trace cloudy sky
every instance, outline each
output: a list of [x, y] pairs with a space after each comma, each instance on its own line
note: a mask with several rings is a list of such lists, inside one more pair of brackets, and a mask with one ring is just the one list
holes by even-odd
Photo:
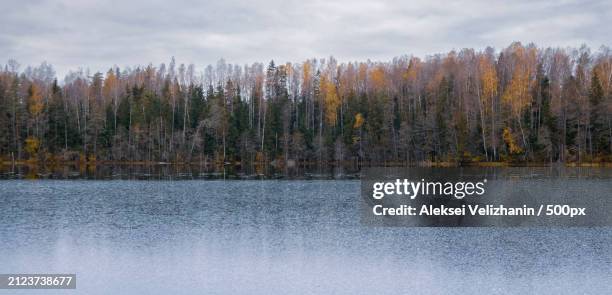
[[420, 2], [387, 0], [379, 1], [345, 0], [256, 0], [190, 1], [146, 0], [137, 1], [117, 0], [96, 1], [52, 0], [1, 0], [0, 5], [0, 65], [10, 58], [16, 59], [23, 65], [35, 65], [45, 61], [53, 64], [60, 76], [79, 67], [104, 71], [113, 65], [123, 66], [167, 62], [172, 55], [181, 63], [193, 63], [200, 66], [215, 62], [221, 57], [232, 63], [268, 62], [271, 58], [278, 62], [301, 61], [307, 58], [334, 56], [340, 61], [363, 60], [387, 60], [395, 56], [410, 54], [420, 56], [468, 47], [480, 49], [490, 45], [498, 49], [509, 45], [512, 41], [533, 42], [540, 46], [578, 46], [584, 43], [596, 49], [603, 45], [611, 45], [612, 1], [605, 1], [524, 0], [507, 1], [457, 1], [451, 4], [446, 1], [429, 0]]

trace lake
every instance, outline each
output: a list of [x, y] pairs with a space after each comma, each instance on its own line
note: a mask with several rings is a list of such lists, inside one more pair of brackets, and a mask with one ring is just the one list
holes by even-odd
[[252, 180], [230, 181], [217, 180], [153, 181], [116, 180], [103, 181], [79, 180], [0, 180], [0, 273], [77, 273], [77, 290], [0, 290], [0, 294], [344, 294], [391, 294], [406, 293], [429, 294], [532, 294], [612, 294], [612, 228], [417, 228], [364, 226], [359, 221], [359, 180]]

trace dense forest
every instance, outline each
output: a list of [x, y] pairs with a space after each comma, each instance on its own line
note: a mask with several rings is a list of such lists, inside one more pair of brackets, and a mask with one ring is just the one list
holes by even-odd
[[167, 64], [122, 68], [113, 65], [105, 72], [74, 71], [58, 82], [52, 66], [46, 63], [21, 70], [17, 61], [9, 60], [0, 70], [0, 162], [39, 162], [78, 161], [90, 163], [117, 162], [220, 163], [226, 165], [249, 165], [253, 163], [273, 163], [280, 166], [313, 163], [327, 164], [349, 162], [363, 165], [436, 163], [513, 162], [609, 162], [612, 158], [612, 54], [606, 46], [593, 53], [589, 48], [538, 48], [532, 44], [514, 43], [501, 51], [464, 49], [425, 57], [402, 56], [386, 62], [371, 61], [340, 63], [333, 58], [307, 60], [301, 63], [233, 65], [221, 60], [198, 71], [194, 65], [177, 64], [174, 58]]

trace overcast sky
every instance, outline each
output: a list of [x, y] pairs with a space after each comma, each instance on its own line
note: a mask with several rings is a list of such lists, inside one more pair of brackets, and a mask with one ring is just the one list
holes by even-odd
[[0, 59], [2, 65], [10, 58], [18, 59], [22, 66], [40, 64], [43, 60], [53, 64], [59, 76], [80, 67], [103, 71], [116, 64], [121, 67], [166, 62], [174, 55], [179, 63], [193, 63], [200, 67], [223, 58], [230, 63], [269, 62], [302, 61], [307, 58], [335, 56], [339, 61], [366, 60], [388, 60], [395, 56], [410, 54], [420, 56], [469, 47], [480, 49], [490, 45], [498, 49], [508, 46], [512, 41], [535, 42], [539, 47], [554, 46], [579, 46], [584, 43], [597, 50], [601, 45], [612, 45], [612, 1], [565, 1], [561, 0], [539, 1], [457, 1], [451, 4], [446, 1], [427, 0], [420, 3], [408, 1], [315, 0], [189, 1], [151, 0], [136, 1], [120, 0], [93, 1], [55, 0], [0, 0]]

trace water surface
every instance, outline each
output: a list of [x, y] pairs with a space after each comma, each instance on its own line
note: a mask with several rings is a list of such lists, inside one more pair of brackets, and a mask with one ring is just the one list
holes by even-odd
[[[421, 228], [368, 227], [359, 223], [359, 182], [326, 180], [256, 181], [160, 181], [0, 180], [0, 273], [77, 273], [77, 289], [70, 291], [36, 291], [42, 294], [386, 294], [408, 293], [427, 294], [455, 293], [476, 294], [576, 294], [612, 294], [612, 228]], [[0, 290], [0, 294], [33, 294], [28, 290]]]

